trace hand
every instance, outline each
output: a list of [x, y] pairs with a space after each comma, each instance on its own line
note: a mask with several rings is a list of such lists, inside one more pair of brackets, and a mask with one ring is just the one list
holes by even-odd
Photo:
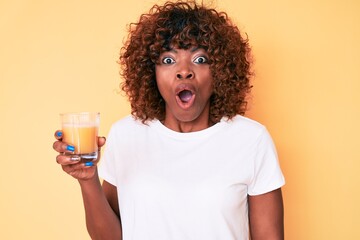
[[100, 159], [100, 153], [101, 147], [105, 144], [106, 140], [104, 137], [98, 137], [98, 146], [99, 150], [97, 159], [89, 162], [86, 162], [77, 158], [71, 157], [73, 156], [65, 153], [71, 153], [71, 147], [66, 143], [62, 141], [62, 133], [59, 129], [54, 135], [57, 140], [53, 144], [53, 149], [61, 154], [56, 156], [56, 162], [61, 165], [63, 170], [67, 173], [80, 181], [83, 180], [88, 180], [94, 177], [96, 170], [96, 166]]

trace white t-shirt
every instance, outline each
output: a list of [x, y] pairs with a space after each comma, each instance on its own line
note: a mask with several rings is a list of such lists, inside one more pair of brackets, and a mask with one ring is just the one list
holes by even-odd
[[188, 133], [181, 133], [170, 130], [157, 120], [151, 122], [145, 125], [129, 116], [119, 121], [112, 126], [108, 138], [103, 160], [99, 167], [100, 177], [117, 187], [123, 235], [123, 240], [233, 240], [249, 239], [247, 196], [262, 194], [276, 189], [284, 185], [284, 178], [279, 165], [275, 148], [271, 138], [264, 126], [243, 116], [237, 116], [229, 121], [224, 119], [210, 128], [200, 131]]

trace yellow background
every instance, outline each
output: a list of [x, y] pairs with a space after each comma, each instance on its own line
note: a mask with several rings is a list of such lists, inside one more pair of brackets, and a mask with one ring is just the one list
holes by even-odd
[[[100, 134], [105, 136], [113, 122], [129, 113], [128, 103], [122, 95], [117, 92], [120, 79], [116, 62], [125, 34], [126, 25], [135, 20], [156, 1], [93, 1], [0, 0], [0, 137], [1, 156], [0, 189], [0, 239], [89, 239], [85, 227], [83, 208], [78, 184], [55, 163], [56, 154], [52, 149], [54, 131], [60, 127], [58, 113], [66, 111], [100, 111], [102, 120]], [[243, 31], [249, 35], [255, 58], [256, 75], [251, 106], [248, 116], [266, 125], [271, 133], [277, 146], [281, 163], [287, 182], [284, 188], [286, 237], [291, 240], [346, 239], [360, 239], [360, 140], [360, 3], [356, 0], [310, 0], [244, 1], [221, 0], [213, 1], [213, 5], [227, 12]]]

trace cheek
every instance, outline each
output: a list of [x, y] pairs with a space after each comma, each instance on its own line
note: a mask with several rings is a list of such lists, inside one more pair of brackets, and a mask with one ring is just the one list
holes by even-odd
[[170, 92], [170, 88], [169, 84], [166, 83], [163, 78], [157, 76], [156, 80], [157, 86], [158, 89], [161, 95], [164, 99], [166, 99]]
[[211, 75], [208, 75], [205, 79], [207, 80], [205, 81], [204, 81], [202, 85], [203, 93], [207, 95], [211, 95], [213, 92], [213, 79]]
[[161, 67], [157, 67], [156, 66], [155, 71], [156, 82], [159, 89], [159, 91], [161, 91], [165, 89], [171, 89], [172, 80], [171, 76], [173, 76], [173, 72], [171, 70], [162, 68]]

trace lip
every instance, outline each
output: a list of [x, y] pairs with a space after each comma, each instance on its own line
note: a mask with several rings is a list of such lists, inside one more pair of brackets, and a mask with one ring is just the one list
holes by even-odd
[[[195, 88], [192, 84], [182, 83], [176, 86], [178, 87], [175, 88], [176, 100], [178, 106], [184, 110], [186, 110], [190, 108], [194, 103], [196, 95], [195, 92]], [[190, 91], [192, 95], [190, 100], [186, 102], [184, 102], [180, 99], [179, 95], [183, 90]]]

